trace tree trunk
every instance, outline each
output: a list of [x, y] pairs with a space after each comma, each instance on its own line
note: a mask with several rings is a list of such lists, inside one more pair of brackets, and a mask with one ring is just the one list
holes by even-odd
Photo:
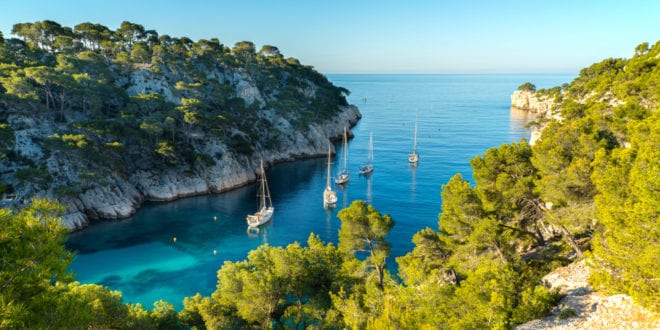
[[579, 257], [579, 258], [583, 258], [583, 253], [581, 249], [577, 243], [574, 239], [572, 235], [568, 230], [568, 229], [561, 225], [560, 228], [562, 232], [562, 233], [569, 245], [571, 245]]
[[[540, 230], [537, 223], [534, 224], [534, 228], [536, 235], [537, 243], [540, 247], [541, 246], [545, 245], [545, 241], [543, 237], [543, 235]], [[541, 222], [541, 220], [537, 221], [540, 222]]]

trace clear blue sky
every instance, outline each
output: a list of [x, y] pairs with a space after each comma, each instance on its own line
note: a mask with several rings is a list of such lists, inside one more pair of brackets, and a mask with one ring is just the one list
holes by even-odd
[[159, 33], [177, 37], [186, 36], [194, 40], [217, 37], [224, 44], [231, 46], [237, 41], [250, 40], [260, 48], [264, 43], [276, 46], [288, 57], [294, 57], [324, 73], [576, 73], [582, 68], [608, 57], [631, 57], [636, 45], [646, 41], [653, 44], [660, 39], [660, 1], [560, 0], [551, 1], [441, 0], [416, 1], [364, 0], [187, 0], [183, 1], [115, 0], [102, 1], [50, 0], [4, 0], [0, 5], [0, 30], [9, 38], [12, 24], [49, 19], [70, 27], [82, 22], [100, 23], [114, 30], [125, 20], [140, 24]]

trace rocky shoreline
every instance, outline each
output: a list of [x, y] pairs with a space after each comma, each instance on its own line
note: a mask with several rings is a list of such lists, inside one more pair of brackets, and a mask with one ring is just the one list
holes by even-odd
[[[511, 98], [511, 107], [520, 110], [528, 111], [535, 115], [538, 118], [544, 118], [561, 120], [561, 118], [558, 111], [556, 109], [555, 100], [547, 95], [541, 95], [535, 91], [517, 90], [512, 93]], [[539, 140], [542, 129], [546, 126], [543, 124], [532, 126], [529, 142], [530, 145], [533, 145]]]
[[[91, 219], [121, 219], [133, 215], [144, 201], [168, 201], [190, 196], [222, 192], [237, 188], [255, 180], [260, 160], [268, 167], [276, 163], [299, 159], [326, 156], [328, 146], [330, 141], [341, 137], [345, 126], [353, 127], [361, 117], [358, 107], [350, 105], [342, 108], [341, 112], [331, 120], [318, 124], [312, 124], [305, 134], [291, 130], [292, 136], [286, 143], [273, 150], [257, 150], [250, 156], [239, 155], [227, 151], [227, 146], [217, 141], [205, 141], [200, 148], [210, 154], [222, 153], [223, 157], [213, 165], [196, 169], [195, 173], [191, 173], [187, 168], [171, 168], [165, 171], [151, 170], [138, 170], [125, 176], [118, 173], [112, 173], [104, 178], [105, 185], [98, 184], [78, 195], [59, 199], [67, 208], [67, 213], [63, 217], [65, 226], [72, 230], [78, 230], [87, 226]], [[284, 118], [271, 118], [275, 125], [290, 125]], [[63, 162], [60, 166], [66, 167], [68, 162]]]

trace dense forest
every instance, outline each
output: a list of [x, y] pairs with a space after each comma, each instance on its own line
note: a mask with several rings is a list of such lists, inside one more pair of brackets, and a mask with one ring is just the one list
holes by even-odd
[[[249, 253], [247, 260], [226, 263], [217, 271], [217, 290], [209, 296], [198, 295], [184, 299], [184, 308], [177, 312], [169, 302], [159, 301], [148, 311], [141, 305], [123, 304], [121, 294], [98, 285], [81, 285], [66, 270], [72, 256], [63, 246], [66, 234], [57, 220], [62, 210], [57, 204], [40, 198], [21, 210], [0, 209], [0, 328], [209, 328], [405, 328], [446, 328], [450, 329], [507, 328], [546, 315], [561, 296], [548, 290], [539, 279], [550, 270], [585, 257], [594, 270], [590, 284], [606, 293], [629, 293], [638, 304], [658, 312], [660, 232], [657, 222], [660, 211], [660, 84], [660, 43], [639, 45], [630, 59], [607, 59], [584, 69], [571, 84], [535, 92], [554, 96], [561, 119], [541, 118], [536, 122], [546, 125], [540, 140], [532, 147], [525, 141], [498, 146], [470, 160], [475, 186], [457, 174], [441, 187], [442, 208], [437, 228], [425, 228], [412, 237], [415, 247], [407, 255], [397, 258], [398, 274], [391, 273], [385, 265], [390, 252], [387, 234], [397, 221], [359, 200], [337, 214], [341, 222], [338, 245], [323, 242], [312, 233], [305, 244], [295, 243], [285, 247], [264, 245]], [[19, 54], [41, 51], [42, 57], [61, 46], [44, 36], [26, 38], [32, 45]], [[85, 38], [90, 56], [105, 56], [108, 46]], [[3, 75], [3, 98], [18, 102], [8, 82], [15, 73]], [[59, 98], [49, 100], [44, 90], [40, 100], [58, 116]], [[16, 40], [2, 44], [3, 54], [23, 43]], [[235, 53], [237, 65], [245, 65], [251, 61], [241, 62]], [[106, 106], [99, 105], [96, 111], [109, 111]], [[520, 88], [535, 90], [529, 82]], [[34, 88], [32, 78], [22, 78]]]
[[[159, 34], [136, 23], [124, 22], [114, 31], [100, 24], [82, 23], [70, 28], [48, 20], [15, 24], [11, 32], [19, 38], [0, 38], [0, 164], [4, 169], [0, 175], [0, 198], [4, 192], [25, 200], [45, 191], [50, 198], [66, 201], [98, 187], [125, 190], [117, 181], [138, 182], [131, 175], [141, 170], [154, 173], [153, 178], [175, 169], [184, 177], [203, 176], [212, 167], [229, 163], [245, 167], [263, 157], [267, 163], [289, 157], [323, 155], [327, 147], [328, 138], [340, 137], [344, 122], [336, 132], [324, 132], [323, 141], [309, 128], [335, 118], [347, 105], [347, 90], [333, 85], [321, 74], [294, 58], [285, 58], [276, 46], [264, 45], [260, 50], [250, 41], [238, 42], [231, 48], [214, 39], [193, 41], [186, 37], [177, 38]], [[306, 139], [314, 141], [315, 150], [297, 150]], [[83, 210], [95, 219], [105, 217], [96, 210]]]

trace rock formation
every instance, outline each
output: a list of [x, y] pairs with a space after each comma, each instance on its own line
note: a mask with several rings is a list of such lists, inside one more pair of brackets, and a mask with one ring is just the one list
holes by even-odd
[[550, 289], [556, 289], [565, 296], [554, 309], [551, 316], [536, 320], [517, 326], [515, 330], [564, 329], [660, 329], [660, 316], [634, 304], [629, 296], [621, 294], [609, 296], [604, 296], [593, 291], [587, 282], [591, 271], [583, 259], [565, 267], [559, 268], [544, 277], [543, 280]]
[[[516, 109], [528, 111], [536, 115], [536, 119], [544, 119], [542, 118], [562, 120], [556, 107], [555, 98], [551, 96], [532, 91], [522, 90], [517, 90], [512, 93], [511, 98], [511, 107]], [[532, 128], [529, 144], [532, 145], [540, 138], [541, 130], [546, 126], [542, 124], [534, 125]]]

